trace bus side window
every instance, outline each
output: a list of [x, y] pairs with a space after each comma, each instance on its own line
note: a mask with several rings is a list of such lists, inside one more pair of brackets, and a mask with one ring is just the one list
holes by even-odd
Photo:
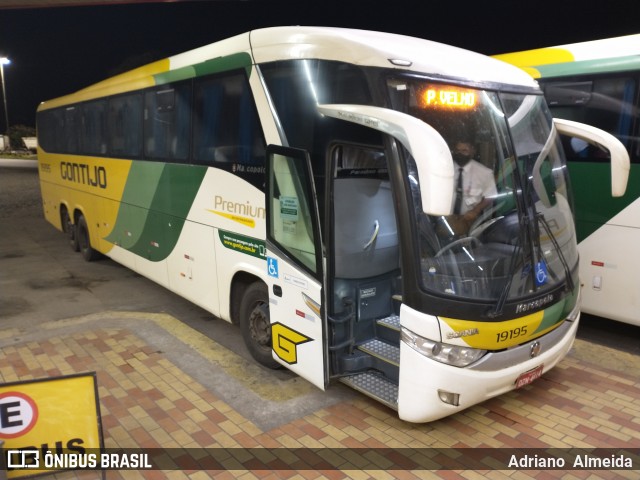
[[309, 203], [314, 197], [311, 192], [310, 181], [307, 170], [302, 161], [284, 155], [274, 154], [273, 159], [273, 170], [271, 182], [270, 197], [265, 200], [271, 204], [270, 236], [282, 249], [315, 274], [319, 274], [316, 258], [318, 240], [315, 236], [314, 230], [313, 205]]
[[138, 94], [128, 94], [110, 98], [109, 104], [108, 121], [108, 128], [110, 139], [109, 154], [114, 156], [128, 158], [139, 158], [142, 152], [142, 95]]
[[257, 112], [246, 75], [243, 71], [234, 71], [197, 80], [195, 91], [194, 148], [194, 158], [196, 163], [215, 166], [233, 172], [262, 189], [266, 146]]
[[147, 91], [145, 95], [145, 108], [144, 112], [145, 134], [145, 158], [182, 162], [186, 161], [189, 153], [190, 111], [191, 87], [189, 83], [183, 84], [172, 87], [165, 86], [159, 89]]
[[65, 107], [64, 122], [64, 143], [63, 152], [71, 154], [78, 154], [81, 148], [80, 128], [81, 121], [80, 118], [80, 111], [78, 107], [75, 106]]
[[105, 155], [107, 152], [106, 113], [107, 109], [107, 104], [106, 100], [98, 100], [85, 103], [82, 106], [82, 116], [83, 120], [82, 127], [82, 153], [92, 155]]
[[[632, 145], [634, 139], [632, 130], [634, 119], [639, 113], [633, 103], [637, 89], [637, 83], [634, 78], [621, 76], [611, 78], [594, 78], [587, 81], [583, 80], [570, 82], [566, 81], [548, 81], [544, 83], [545, 96], [552, 112], [555, 117], [576, 121], [588, 124], [604, 130], [615, 136], [628, 148]], [[592, 161], [604, 160], [605, 156], [598, 149], [591, 147], [587, 148], [585, 144], [575, 140], [569, 143], [565, 142], [565, 152], [569, 160]]]
[[37, 123], [39, 135], [39, 145], [46, 151], [52, 153], [57, 153], [63, 151], [64, 127], [64, 110], [59, 108], [39, 112], [37, 116]]

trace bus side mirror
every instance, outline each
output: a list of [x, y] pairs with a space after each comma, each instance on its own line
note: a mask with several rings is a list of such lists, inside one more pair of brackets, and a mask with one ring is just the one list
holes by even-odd
[[560, 134], [578, 138], [589, 143], [608, 150], [611, 158], [611, 193], [613, 197], [622, 197], [626, 191], [630, 168], [630, 160], [628, 152], [622, 143], [612, 135], [600, 129], [584, 124], [572, 121], [561, 119], [554, 119], [555, 126]]
[[360, 105], [318, 105], [317, 110], [323, 115], [362, 125], [383, 132], [392, 136], [402, 143], [415, 160], [417, 168], [420, 185], [422, 209], [425, 214], [437, 216], [446, 216], [452, 214], [454, 189], [454, 167], [451, 152], [444, 138], [432, 127], [418, 118], [396, 111], [379, 107]]

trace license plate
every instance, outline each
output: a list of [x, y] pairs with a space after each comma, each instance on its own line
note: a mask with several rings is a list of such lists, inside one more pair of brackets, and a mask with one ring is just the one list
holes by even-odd
[[515, 383], [516, 389], [524, 386], [530, 384], [542, 376], [543, 370], [543, 364], [534, 369], [524, 373], [520, 375], [517, 379]]

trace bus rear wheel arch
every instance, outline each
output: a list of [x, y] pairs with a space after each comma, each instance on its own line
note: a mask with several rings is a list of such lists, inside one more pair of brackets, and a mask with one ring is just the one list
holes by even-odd
[[239, 311], [239, 322], [244, 342], [252, 357], [260, 364], [268, 368], [275, 369], [282, 367], [279, 363], [273, 359], [272, 350], [271, 327], [269, 313], [269, 300], [267, 287], [261, 280], [248, 285], [243, 291]]

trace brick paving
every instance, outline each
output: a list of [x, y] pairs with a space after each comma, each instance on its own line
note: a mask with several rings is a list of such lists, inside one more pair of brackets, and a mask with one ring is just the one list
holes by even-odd
[[[398, 420], [395, 412], [359, 394], [270, 428], [262, 427], [197, 380], [190, 369], [178, 366], [169, 353], [148, 341], [138, 323], [134, 330], [127, 319], [119, 324], [103, 322], [95, 316], [52, 323], [39, 327], [38, 335], [14, 329], [0, 330], [0, 383], [96, 371], [105, 448], [209, 448], [240, 449], [297, 449], [347, 449], [336, 465], [348, 465], [350, 449], [374, 449], [368, 460], [381, 468], [369, 470], [250, 470], [204, 471], [198, 470], [106, 471], [106, 479], [175, 479], [234, 478], [247, 479], [386, 478], [505, 479], [551, 479], [640, 478], [640, 472], [627, 470], [555, 471], [517, 470], [392, 470], [394, 462], [380, 453], [385, 449], [464, 448], [640, 448], [640, 380], [637, 375], [604, 368], [571, 355], [534, 384], [491, 400], [453, 416], [429, 424], [415, 425]], [[165, 317], [161, 323], [151, 318], [135, 321], [158, 325], [176, 337], [189, 328], [174, 319]], [[100, 472], [64, 472], [49, 476], [60, 479], [75, 478], [100, 478]], [[192, 332], [185, 341], [205, 349], [216, 342]], [[266, 380], [277, 385], [278, 379]]]

